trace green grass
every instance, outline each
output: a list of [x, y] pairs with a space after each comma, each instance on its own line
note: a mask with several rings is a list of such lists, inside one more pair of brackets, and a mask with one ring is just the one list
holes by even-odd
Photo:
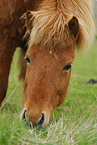
[[49, 124], [45, 129], [35, 130], [36, 129], [31, 130], [28, 126], [25, 126], [25, 122], [21, 122], [19, 118], [21, 109], [22, 99], [22, 92], [23, 90], [21, 86], [21, 83], [18, 82], [17, 79], [18, 70], [16, 65], [17, 63], [18, 49], [15, 54], [10, 75], [9, 82], [9, 88], [7, 94], [7, 96], [2, 105], [0, 113], [0, 145], [31, 145], [36, 144], [43, 145], [41, 144], [50, 145], [88, 145], [97, 144], [97, 85], [87, 85], [83, 82], [90, 80], [89, 79], [93, 78], [97, 80], [97, 40], [96, 40], [88, 51], [83, 54], [77, 53], [76, 51], [76, 56], [72, 70], [72, 74], [71, 76], [70, 83], [68, 91], [67, 96], [63, 104], [55, 110], [51, 117], [50, 123]]

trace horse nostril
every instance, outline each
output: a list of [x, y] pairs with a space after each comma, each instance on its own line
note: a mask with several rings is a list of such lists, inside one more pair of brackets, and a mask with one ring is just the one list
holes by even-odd
[[24, 110], [22, 117], [22, 119], [25, 119], [26, 121], [26, 114], [27, 110]]
[[45, 117], [43, 113], [42, 112], [42, 117], [41, 118], [37, 124], [37, 126], [36, 124], [37, 129], [41, 126], [42, 126], [45, 120]]

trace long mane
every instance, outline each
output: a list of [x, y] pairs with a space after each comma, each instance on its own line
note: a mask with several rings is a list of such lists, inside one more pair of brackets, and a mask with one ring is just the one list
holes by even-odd
[[91, 43], [93, 39], [95, 30], [93, 18], [93, 0], [48, 0], [44, 0], [39, 7], [40, 8], [36, 11], [32, 11], [33, 19], [34, 17], [33, 27], [31, 33], [29, 42], [29, 46], [34, 45], [32, 44], [41, 45], [45, 47], [53, 47], [59, 44], [60, 46], [62, 45], [66, 45], [68, 41], [69, 37], [68, 31], [67, 29], [68, 23], [74, 15], [78, 19], [79, 25], [79, 34], [76, 45], [78, 49], [82, 49], [88, 47]]

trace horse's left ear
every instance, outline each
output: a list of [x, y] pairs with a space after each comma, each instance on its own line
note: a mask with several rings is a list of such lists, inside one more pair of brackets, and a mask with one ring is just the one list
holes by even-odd
[[31, 32], [31, 31], [33, 27], [33, 19], [34, 19], [32, 14], [30, 10], [29, 9], [26, 13], [26, 27], [30, 34]]
[[73, 17], [69, 22], [68, 24], [70, 32], [71, 32], [75, 39], [77, 38], [79, 31], [79, 26], [78, 19], [75, 17]]

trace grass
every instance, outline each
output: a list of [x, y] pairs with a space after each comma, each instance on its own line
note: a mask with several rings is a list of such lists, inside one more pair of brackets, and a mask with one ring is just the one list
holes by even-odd
[[97, 80], [97, 40], [95, 40], [95, 41], [91, 47], [93, 47], [83, 54], [78, 54], [76, 51], [76, 56], [72, 70], [72, 74], [71, 76], [70, 83], [68, 91], [67, 96], [63, 104], [55, 110], [51, 117], [50, 123], [44, 129], [36, 130], [35, 129], [31, 130], [28, 126], [25, 126], [25, 122], [21, 122], [19, 118], [21, 109], [20, 104], [22, 103], [21, 99], [23, 90], [21, 86], [21, 83], [18, 82], [17, 79], [18, 70], [16, 65], [17, 63], [18, 49], [15, 54], [12, 65], [12, 67], [9, 80], [9, 88], [7, 94], [7, 96], [3, 103], [1, 107], [2, 108], [0, 112], [0, 145], [34, 145], [32, 144], [41, 145], [43, 144], [48, 145], [90, 145], [97, 144], [97, 85], [87, 85], [83, 82], [87, 81], [92, 78]]

